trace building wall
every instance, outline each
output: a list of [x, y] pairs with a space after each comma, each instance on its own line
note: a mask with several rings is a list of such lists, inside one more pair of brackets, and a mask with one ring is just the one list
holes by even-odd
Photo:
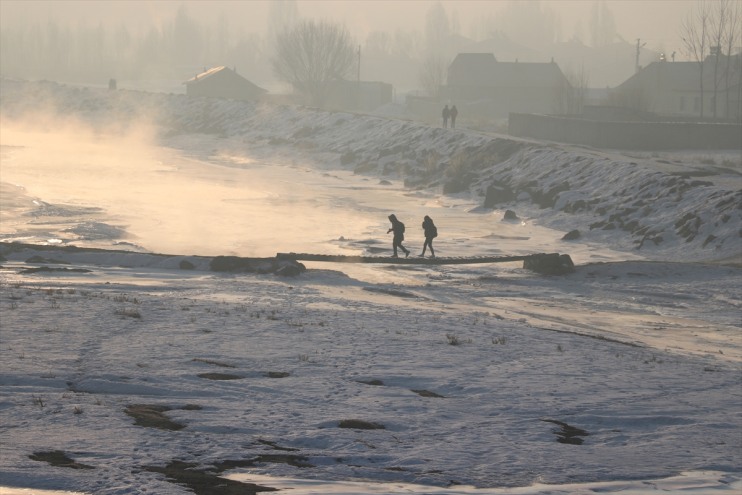
[[514, 114], [509, 115], [508, 132], [514, 136], [593, 146], [599, 148], [642, 150], [707, 149], [742, 149], [742, 124], [732, 124], [679, 122], [613, 122], [528, 114]]
[[234, 99], [239, 100], [257, 100], [262, 96], [262, 92], [256, 90], [244, 79], [233, 73], [223, 71], [206, 77], [202, 80], [189, 83], [186, 88], [186, 94], [190, 96], [199, 96]]
[[[740, 73], [739, 62], [732, 61], [729, 79], [725, 77], [726, 66], [722, 64], [715, 80], [713, 61], [706, 61], [704, 67], [703, 100], [701, 100], [700, 66], [694, 62], [655, 62], [630, 78], [612, 92], [611, 100], [614, 105], [620, 105], [668, 116], [701, 117], [701, 110], [703, 106], [703, 119], [715, 118], [739, 121], [741, 113], [739, 103], [741, 98], [739, 88]], [[718, 92], [714, 99], [714, 86]], [[727, 105], [727, 91], [729, 95], [729, 105]]]
[[542, 113], [546, 114], [561, 113], [566, 103], [563, 99], [563, 92], [558, 88], [531, 88], [527, 87], [519, 88], [503, 88], [459, 86], [447, 86], [442, 88], [442, 96], [445, 103], [460, 104], [464, 102], [478, 102], [478, 106], [473, 109], [477, 114], [477, 118], [506, 118], [510, 112], [526, 113]]

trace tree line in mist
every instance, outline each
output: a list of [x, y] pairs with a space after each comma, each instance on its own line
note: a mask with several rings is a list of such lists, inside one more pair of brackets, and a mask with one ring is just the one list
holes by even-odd
[[[52, 19], [21, 24], [4, 25], [0, 33], [0, 75], [5, 77], [40, 78], [79, 82], [102, 83], [111, 78], [127, 80], [148, 79], [186, 79], [206, 67], [220, 65], [235, 67], [250, 79], [263, 83], [273, 80], [272, 62], [277, 34], [300, 20], [299, 5], [295, 0], [277, 0], [271, 4], [264, 35], [241, 30], [239, 19], [228, 18], [224, 13], [213, 23], [200, 22], [189, 13], [186, 4], [181, 6], [170, 20], [145, 28], [134, 28], [121, 24], [115, 28], [81, 24], [72, 25]], [[432, 4], [416, 28], [371, 32], [362, 40], [353, 40], [364, 56], [378, 62], [375, 66], [383, 67], [386, 59], [390, 68], [389, 81], [393, 82], [393, 67], [403, 63], [417, 67], [432, 63], [446, 64], [452, 59], [458, 46], [452, 39], [482, 40], [494, 36], [502, 36], [535, 50], [562, 39], [559, 17], [546, 2], [514, 2], [497, 15], [486, 16], [473, 25], [463, 28], [455, 11], [450, 13], [439, 3]], [[616, 41], [617, 36], [612, 16], [604, 1], [592, 3], [591, 21], [585, 37], [579, 25], [572, 38], [588, 37], [587, 43], [598, 45]], [[363, 74], [380, 80], [384, 74]]]
[[[233, 68], [252, 81], [269, 89], [278, 81], [275, 64], [279, 36], [302, 21], [297, 0], [275, 0], [271, 2], [263, 33], [245, 31], [239, 20], [222, 13], [215, 21], [207, 22], [194, 18], [184, 3], [170, 18], [157, 25], [133, 28], [122, 23], [116, 28], [64, 23], [53, 19], [3, 25], [0, 35], [0, 76], [104, 84], [111, 78], [122, 80], [164, 80], [185, 81], [206, 68], [223, 65]], [[563, 32], [559, 15], [550, 2], [529, 1], [511, 2], [492, 15], [484, 16], [469, 26], [462, 26], [456, 11], [448, 12], [440, 2], [432, 3], [414, 27], [389, 31], [379, 30], [370, 32], [360, 40], [350, 31], [361, 79], [391, 82], [395, 87], [418, 88], [431, 94], [445, 81], [445, 70], [456, 54], [475, 42], [495, 38], [506, 40], [510, 46], [522, 47], [524, 53], [538, 53], [539, 60], [520, 59], [524, 61], [549, 61], [555, 43], [567, 41], [595, 50], [618, 43], [630, 46], [619, 34], [612, 14], [605, 0], [584, 3], [588, 21], [585, 25], [578, 24], [569, 35]], [[579, 71], [584, 82], [593, 77], [583, 66]], [[566, 61], [556, 60], [567, 73], [572, 69]]]

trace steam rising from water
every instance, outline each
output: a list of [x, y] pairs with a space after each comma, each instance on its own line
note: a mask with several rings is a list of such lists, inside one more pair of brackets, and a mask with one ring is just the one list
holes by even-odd
[[[329, 240], [323, 236], [333, 230], [328, 224], [336, 225], [335, 235], [360, 235], [365, 225], [351, 209], [343, 208], [341, 197], [324, 197], [315, 188], [329, 180], [303, 166], [268, 166], [240, 153], [218, 151], [210, 138], [192, 137], [188, 147], [193, 151], [188, 155], [172, 148], [157, 145], [154, 129], [146, 125], [131, 128], [125, 133], [102, 131], [78, 122], [43, 118], [41, 126], [33, 126], [28, 119], [21, 122], [2, 119], [2, 182], [22, 187], [4, 186], [3, 209], [8, 215], [4, 219], [3, 234], [25, 235], [38, 230], [38, 224], [54, 225], [64, 232], [47, 232], [67, 240], [77, 240], [73, 234], [80, 232], [80, 224], [110, 225], [124, 229], [128, 234], [121, 241], [133, 242], [153, 251], [209, 255], [236, 254], [247, 256], [273, 256], [277, 251], [310, 249], [312, 243]], [[29, 228], [29, 217], [54, 216]], [[46, 215], [39, 211], [39, 205], [45, 206]], [[95, 244], [90, 236], [83, 243]], [[61, 216], [66, 226], [58, 225]], [[18, 198], [25, 191], [26, 198]]]
[[[297, 149], [251, 149], [239, 138], [229, 139], [206, 135], [157, 136], [156, 127], [131, 118], [120, 123], [95, 125], [47, 117], [21, 120], [1, 119], [0, 142], [2, 146], [2, 221], [0, 237], [35, 242], [64, 242], [111, 249], [125, 243], [158, 253], [272, 257], [278, 252], [309, 252], [329, 254], [391, 254], [387, 216], [394, 212], [407, 226], [405, 245], [414, 252], [421, 249], [423, 240], [420, 224], [424, 215], [433, 216], [441, 234], [436, 240], [436, 253], [440, 256], [504, 255], [555, 251], [555, 243], [564, 233], [533, 225], [530, 221], [502, 222], [502, 212], [478, 210], [476, 200], [437, 196], [432, 191], [408, 193], [399, 185], [380, 184], [377, 179], [334, 169], [332, 154], [303, 157]], [[637, 257], [572, 242], [569, 253], [577, 263], [593, 260], [630, 259]], [[317, 156], [329, 160], [329, 167], [316, 163]]]

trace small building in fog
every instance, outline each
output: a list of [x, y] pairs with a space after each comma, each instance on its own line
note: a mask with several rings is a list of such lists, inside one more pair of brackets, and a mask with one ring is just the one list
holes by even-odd
[[741, 110], [742, 54], [729, 57], [723, 55], [707, 57], [703, 62], [703, 73], [699, 63], [694, 61], [676, 62], [662, 60], [650, 63], [612, 91], [611, 98], [613, 104], [641, 111], [648, 112], [668, 117], [685, 118], [717, 118], [740, 122]]
[[466, 113], [478, 112], [480, 117], [505, 118], [510, 112], [551, 114], [563, 112], [571, 92], [570, 84], [556, 63], [506, 62], [499, 62], [492, 53], [459, 53], [449, 66], [446, 85], [441, 88], [441, 95], [446, 101], [458, 105], [460, 115], [463, 107]]
[[267, 90], [259, 87], [240, 75], [235, 71], [224, 66], [208, 69], [185, 82], [187, 95], [197, 97], [201, 96], [249, 101], [253, 101], [261, 99]]

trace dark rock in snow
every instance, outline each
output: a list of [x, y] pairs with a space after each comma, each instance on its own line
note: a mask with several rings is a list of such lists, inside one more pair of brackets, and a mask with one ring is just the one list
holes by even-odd
[[487, 189], [484, 204], [484, 208], [492, 208], [498, 204], [510, 202], [515, 200], [516, 196], [514, 192], [507, 183], [499, 181], [494, 181]]
[[561, 255], [556, 252], [551, 254], [544, 254], [534, 255], [524, 260], [523, 268], [531, 270], [541, 274], [554, 275], [566, 274], [574, 272], [574, 265], [569, 255]]
[[562, 237], [562, 240], [566, 240], [567, 241], [572, 240], [576, 240], [580, 238], [581, 238], [581, 234], [579, 230], [576, 229], [569, 232]]
[[507, 209], [505, 213], [503, 219], [504, 220], [519, 220], [519, 218], [516, 213], [512, 210]]
[[185, 260], [181, 260], [179, 264], [179, 268], [183, 270], [191, 270], [195, 269], [195, 265], [189, 261]]
[[341, 165], [346, 166], [357, 161], [358, 159], [356, 153], [352, 151], [350, 151], [343, 153], [340, 157], [340, 161]]
[[454, 177], [447, 181], [443, 185], [442, 192], [445, 194], [454, 194], [466, 191], [470, 187], [474, 177], [470, 174], [463, 174], [460, 176]]
[[218, 256], [213, 258], [210, 264], [210, 268], [212, 271], [223, 272], [243, 272], [248, 273], [257, 271], [254, 263], [251, 259], [232, 256]]
[[275, 274], [281, 276], [293, 277], [299, 275], [306, 270], [305, 266], [303, 264], [293, 261], [282, 261], [280, 266], [275, 272]]
[[275, 258], [245, 258], [234, 256], [218, 256], [213, 258], [210, 264], [211, 271], [238, 273], [261, 273], [259, 274], [275, 273], [282, 265], [278, 265]]

